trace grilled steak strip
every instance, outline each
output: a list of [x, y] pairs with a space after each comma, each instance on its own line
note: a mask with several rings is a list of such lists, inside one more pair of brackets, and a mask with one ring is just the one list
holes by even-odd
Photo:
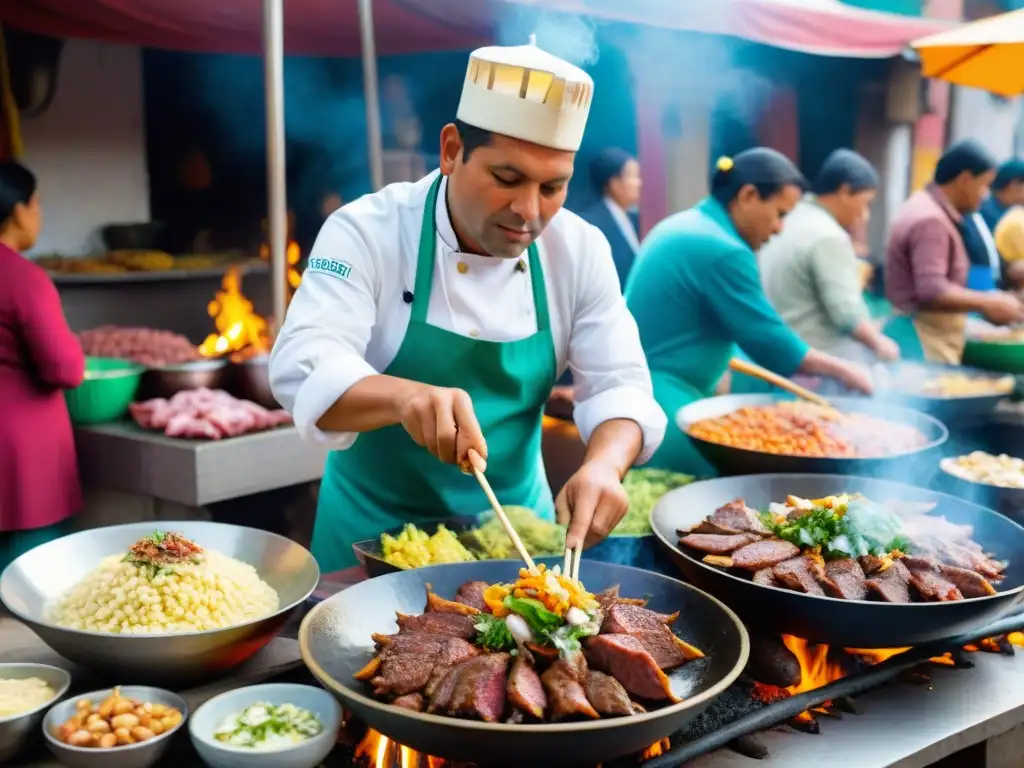
[[820, 570], [820, 566], [808, 556], [793, 557], [773, 567], [773, 573], [782, 585], [791, 590], [823, 597], [825, 593], [815, 577], [814, 573]]
[[735, 567], [753, 571], [768, 567], [774, 566], [800, 554], [799, 548], [792, 543], [778, 539], [768, 539], [749, 544], [733, 552], [731, 556]]
[[681, 538], [680, 543], [688, 547], [711, 554], [718, 555], [727, 554], [741, 547], [759, 540], [757, 536], [753, 534], [720, 535], [712, 534], [691, 534]]
[[543, 719], [547, 704], [547, 697], [540, 677], [527, 658], [526, 654], [520, 654], [513, 663], [511, 672], [507, 682], [507, 698], [514, 708], [537, 719]]
[[897, 603], [907, 603], [911, 602], [909, 583], [910, 579], [910, 574], [907, 568], [900, 560], [896, 560], [887, 570], [875, 573], [866, 582], [868, 589], [886, 602]]
[[823, 577], [815, 572], [815, 575], [827, 595], [835, 598], [853, 600], [865, 600], [868, 596], [868, 591], [865, 574], [859, 563], [852, 558], [844, 558], [826, 562]]
[[587, 677], [586, 663], [581, 652], [570, 657], [558, 659], [540, 676], [547, 696], [551, 718], [555, 722], [572, 718], [580, 718], [599, 719], [600, 716], [588, 699], [584, 687]]
[[679, 701], [672, 691], [668, 679], [658, 666], [657, 662], [645, 649], [638, 639], [630, 635], [611, 635], [605, 634], [590, 638], [586, 642], [587, 656], [593, 667], [614, 677], [630, 693], [640, 698], [658, 701], [664, 700]]
[[586, 695], [595, 710], [601, 715], [607, 717], [626, 716], [634, 714], [634, 707], [625, 688], [611, 676], [596, 670], [589, 670], [586, 682]]

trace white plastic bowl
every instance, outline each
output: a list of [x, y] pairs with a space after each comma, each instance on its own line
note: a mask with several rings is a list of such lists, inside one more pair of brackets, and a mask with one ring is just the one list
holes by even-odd
[[[324, 761], [336, 744], [342, 717], [341, 707], [332, 695], [317, 687], [295, 684], [264, 684], [230, 691], [212, 698], [196, 710], [189, 721], [189, 731], [192, 742], [201, 759], [212, 768], [314, 768]], [[229, 745], [215, 739], [214, 734], [228, 718], [239, 713], [248, 706], [261, 702], [277, 705], [289, 703], [314, 713], [324, 727], [317, 736], [297, 744], [263, 750]]]

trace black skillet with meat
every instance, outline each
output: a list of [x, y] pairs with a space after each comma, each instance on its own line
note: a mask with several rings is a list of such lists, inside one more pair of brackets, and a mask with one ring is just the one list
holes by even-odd
[[[903, 647], [941, 639], [979, 628], [1014, 609], [1024, 591], [1024, 528], [992, 511], [943, 494], [894, 483], [847, 476], [809, 475], [758, 475], [705, 481], [665, 495], [652, 514], [653, 529], [689, 581], [715, 594], [737, 610], [750, 627], [853, 647]], [[854, 558], [835, 551], [814, 550], [776, 537], [759, 512], [791, 496], [817, 500], [832, 494], [860, 494], [875, 503], [903, 512], [912, 522], [909, 541], [901, 540], [907, 551], [881, 552]], [[781, 523], [778, 507], [767, 521]], [[807, 514], [807, 510], [789, 510], [786, 517]]]
[[[516, 645], [512, 652], [482, 648], [476, 627], [489, 615], [482, 593], [488, 584], [513, 582], [520, 564], [506, 560], [434, 566], [383, 576], [352, 586], [311, 610], [299, 633], [303, 659], [316, 677], [362, 722], [401, 743], [433, 756], [491, 765], [593, 765], [637, 752], [672, 733], [703, 711], [744, 669], [750, 642], [738, 618], [717, 600], [675, 579], [627, 567], [584, 560], [581, 571], [583, 585], [599, 596], [595, 635], [583, 637], [579, 651], [567, 654], [535, 644]], [[694, 647], [705, 654], [695, 659]]]

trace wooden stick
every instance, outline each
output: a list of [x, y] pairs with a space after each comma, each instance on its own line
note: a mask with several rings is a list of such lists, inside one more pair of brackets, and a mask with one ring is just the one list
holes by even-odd
[[469, 453], [470, 468], [488, 499], [493, 510], [519, 554], [531, 572], [535, 572], [537, 568], [528, 551], [503, 510], [486, 478], [479, 468], [483, 461], [477, 452], [471, 449]]
[[763, 380], [806, 400], [825, 407], [830, 407], [829, 401], [820, 395], [784, 377], [778, 375], [762, 367], [737, 358], [731, 358], [729, 365], [731, 370]]
[[567, 578], [571, 578], [572, 558], [572, 550], [566, 547], [564, 554], [564, 560], [562, 572]]
[[572, 550], [573, 559], [572, 560], [572, 580], [579, 583], [580, 579], [579, 575], [582, 553], [582, 547], [579, 547]]

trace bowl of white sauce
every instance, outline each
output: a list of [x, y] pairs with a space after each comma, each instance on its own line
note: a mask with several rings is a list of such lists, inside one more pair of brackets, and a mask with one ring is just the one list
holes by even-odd
[[0, 667], [0, 766], [20, 751], [29, 735], [36, 732], [47, 708], [65, 695], [71, 684], [71, 675], [63, 669], [49, 665], [25, 663], [2, 663]]
[[318, 687], [294, 684], [264, 684], [230, 691], [210, 699], [193, 714], [188, 724], [192, 743], [204, 762], [212, 768], [316, 768], [335, 747], [342, 718], [341, 708], [333, 696]]

